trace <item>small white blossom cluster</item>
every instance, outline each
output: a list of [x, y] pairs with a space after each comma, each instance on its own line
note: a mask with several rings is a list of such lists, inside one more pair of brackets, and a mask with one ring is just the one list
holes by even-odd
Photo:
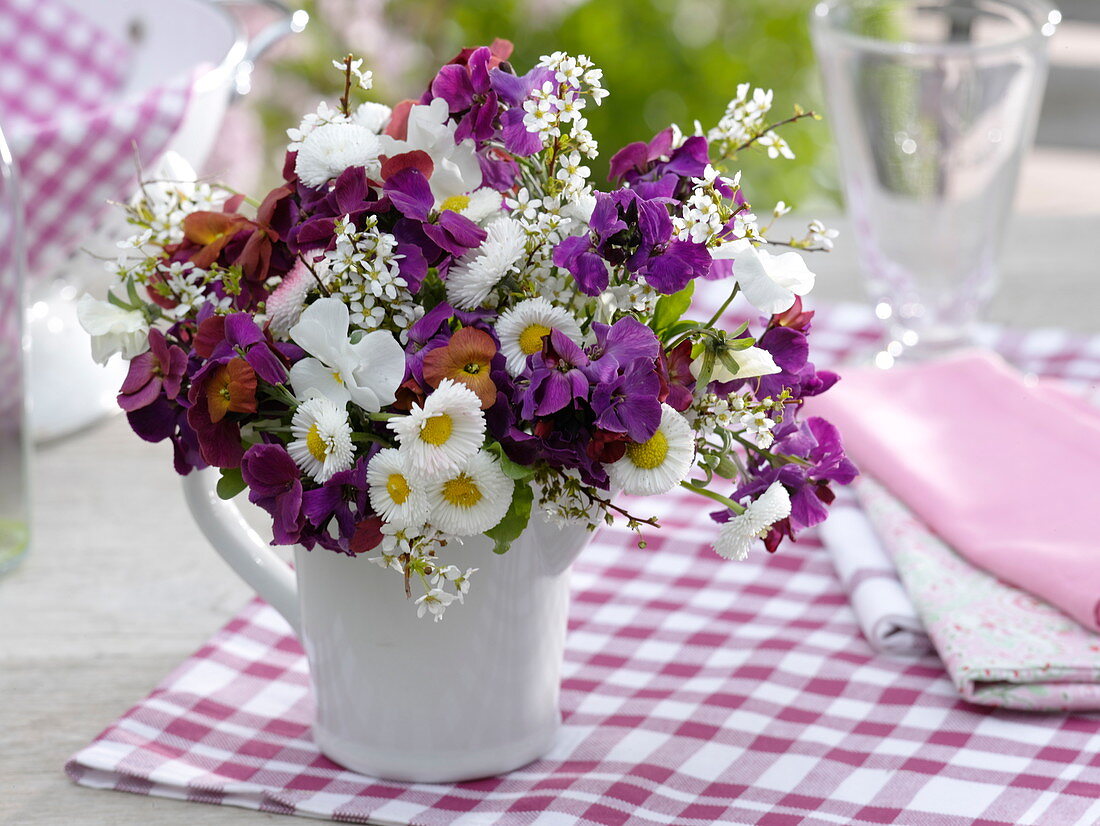
[[702, 177], [692, 178], [694, 186], [681, 214], [673, 216], [673, 227], [679, 239], [709, 246], [715, 246], [729, 239], [725, 237], [725, 227], [732, 217], [734, 222], [732, 227], [733, 235], [738, 238], [749, 238], [762, 241], [755, 214], [744, 207], [737, 209], [731, 207], [728, 199], [717, 189], [716, 184], [722, 184], [735, 192], [740, 188], [740, 171], [732, 178], [723, 178], [712, 165], [708, 164]]
[[693, 425], [700, 440], [705, 440], [715, 435], [716, 431], [732, 429], [741, 415], [747, 408], [747, 398], [743, 395], [731, 395], [727, 397], [721, 397], [714, 393], [706, 393], [699, 398], [692, 407], [689, 414], [693, 420]]
[[814, 219], [808, 226], [808, 235], [812, 244], [823, 250], [830, 251], [834, 248], [834, 239], [838, 237], [839, 231], [835, 229], [828, 228], [819, 220]]
[[359, 88], [365, 91], [369, 91], [373, 86], [373, 73], [369, 70], [364, 72], [362, 68], [364, 61], [362, 58], [347, 60], [332, 60], [333, 67], [341, 73], [349, 72], [352, 78], [354, 78]]
[[784, 409], [787, 402], [785, 398], [775, 399], [768, 397], [758, 401], [749, 393], [720, 397], [712, 392], [702, 396], [691, 409], [690, 414], [693, 418], [693, 426], [702, 444], [722, 431], [736, 431], [763, 451], [770, 448], [775, 440], [773, 430], [782, 419]]
[[228, 295], [216, 300], [214, 296], [207, 293], [207, 287], [217, 277], [206, 271], [195, 267], [192, 262], [172, 262], [168, 265], [162, 261], [156, 268], [162, 280], [160, 285], [153, 287], [178, 303], [173, 309], [164, 311], [166, 315], [175, 319], [182, 319], [197, 312], [203, 304], [212, 303], [216, 312], [228, 312], [232, 305], [233, 297]]
[[569, 309], [578, 303], [587, 301], [587, 297], [577, 292], [572, 275], [557, 268], [552, 259], [555, 248], [565, 238], [587, 228], [587, 220], [594, 202], [588, 188], [568, 202], [558, 196], [533, 197], [527, 187], [523, 187], [514, 196], [505, 198], [505, 204], [526, 235], [526, 248], [522, 275], [529, 280], [529, 292], [534, 295], [541, 295], [555, 304]]
[[536, 491], [536, 508], [541, 511], [549, 522], [558, 526], [575, 525], [582, 525], [590, 532], [609, 520], [599, 508], [593, 507], [593, 500], [589, 494], [590, 488], [582, 480], [579, 471], [573, 468], [564, 468], [553, 474], [546, 474], [540, 479]]
[[423, 594], [415, 600], [418, 619], [430, 614], [435, 622], [441, 621], [448, 606], [455, 602], [462, 603], [469, 592], [471, 579], [479, 568], [468, 568], [464, 571], [452, 564], [445, 564], [438, 556], [438, 551], [447, 545], [446, 539], [434, 532], [415, 536], [409, 530], [387, 523], [382, 526], [383, 539], [378, 547], [379, 556], [369, 557], [368, 561], [405, 576], [416, 576], [421, 583]]
[[767, 129], [767, 116], [773, 101], [773, 91], [760, 88], [753, 89], [749, 83], [738, 84], [736, 96], [731, 100], [718, 124], [707, 133], [708, 140], [716, 144], [727, 154], [733, 154], [732, 150], [753, 140], [765, 147], [770, 158], [782, 158], [793, 159], [794, 155], [786, 141], [775, 132]]
[[393, 235], [377, 230], [377, 218], [371, 215], [365, 219], [363, 231], [358, 231], [347, 215], [336, 223], [336, 247], [324, 255], [327, 272], [326, 286], [341, 297], [348, 306], [352, 325], [365, 331], [387, 329], [396, 334], [402, 343], [406, 343], [408, 328], [423, 315], [424, 310], [411, 293], [397, 263], [402, 256], [396, 253], [397, 241]]
[[649, 285], [644, 275], [639, 275], [622, 283], [611, 285], [600, 297], [599, 320], [608, 324], [625, 313], [652, 314], [662, 294]]
[[559, 51], [541, 57], [538, 66], [555, 71], [555, 81], [546, 80], [524, 103], [524, 123], [528, 131], [539, 134], [544, 144], [549, 146], [563, 137], [568, 137], [578, 156], [573, 166], [576, 177], [587, 178], [587, 172], [581, 174], [580, 154], [592, 160], [598, 153], [598, 145], [588, 128], [587, 120], [582, 114], [590, 97], [598, 107], [609, 93], [602, 86], [602, 70], [594, 67], [593, 61], [585, 55], [570, 56]]

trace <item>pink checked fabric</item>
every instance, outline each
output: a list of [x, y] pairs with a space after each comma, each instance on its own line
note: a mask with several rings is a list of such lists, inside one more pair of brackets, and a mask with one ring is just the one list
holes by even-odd
[[24, 197], [29, 271], [34, 277], [46, 277], [79, 246], [110, 200], [126, 200], [136, 179], [136, 156], [148, 167], [158, 158], [179, 126], [187, 106], [192, 79], [189, 75], [156, 87], [131, 92], [124, 85], [132, 58], [130, 47], [60, 0], [0, 0], [0, 120], [20, 170]]
[[[387, 783], [345, 772], [320, 755], [309, 736], [311, 702], [304, 655], [283, 621], [269, 607], [255, 601], [69, 763], [66, 770], [81, 785], [353, 822], [392, 824], [517, 824], [547, 826], [754, 823], [818, 826], [841, 824], [1055, 824], [1069, 826], [1100, 823], [1100, 720], [1091, 716], [1022, 714], [964, 703], [934, 655], [906, 661], [877, 655], [864, 640], [827, 556], [813, 538], [733, 565], [712, 554], [706, 504], [673, 494], [656, 503], [665, 528], [649, 534], [643, 551], [626, 529], [604, 529], [576, 566], [562, 699], [564, 727], [556, 748], [546, 758], [503, 777], [449, 786]], [[1100, 341], [1039, 332], [1012, 339], [1019, 359], [1040, 371], [1095, 382], [1100, 376]], [[864, 313], [845, 308], [818, 316], [817, 343], [833, 359], [869, 344], [875, 335]]]

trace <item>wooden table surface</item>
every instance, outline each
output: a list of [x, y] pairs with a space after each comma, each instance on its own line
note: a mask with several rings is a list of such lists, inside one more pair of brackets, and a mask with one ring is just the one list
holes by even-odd
[[[0, 581], [0, 823], [25, 825], [107, 823], [158, 824], [257, 823], [280, 816], [81, 788], [70, 783], [61, 769], [66, 759], [140, 698], [229, 618], [249, 598], [249, 591], [208, 547], [186, 513], [167, 444], [149, 445], [136, 438], [117, 415], [87, 432], [37, 449], [34, 468], [33, 549], [23, 565]], [[1003, 287], [992, 307], [991, 319], [1014, 326], [1059, 326], [1086, 332], [1100, 332], [1100, 214], [1090, 217], [1017, 219], [1006, 240]], [[813, 259], [820, 280], [813, 301], [861, 299], [860, 284], [846, 232], [836, 253]]]

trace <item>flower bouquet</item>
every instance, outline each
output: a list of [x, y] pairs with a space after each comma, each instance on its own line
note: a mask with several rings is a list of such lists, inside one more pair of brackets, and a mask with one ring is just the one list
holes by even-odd
[[[801, 399], [827, 390], [837, 379], [807, 359], [811, 315], [800, 303], [815, 281], [799, 251], [829, 248], [832, 234], [815, 222], [803, 238], [769, 242], [739, 180], [719, 172], [752, 146], [774, 157], [792, 157], [777, 127], [812, 115], [803, 111], [770, 124], [771, 93], [742, 85], [715, 129], [688, 134], [673, 126], [612, 156], [609, 191], [593, 189], [587, 164], [598, 152], [584, 110], [605, 100], [601, 71], [586, 57], [553, 53], [522, 75], [509, 64], [510, 43], [499, 42], [463, 52], [441, 69], [421, 98], [394, 107], [353, 98], [372, 85], [359, 60], [336, 61], [345, 89], [336, 107], [323, 103], [290, 132], [282, 184], [258, 202], [172, 169], [149, 181], [126, 210], [136, 231], [113, 266], [119, 286], [104, 303], [85, 296], [80, 314], [100, 361], [120, 352], [131, 364], [117, 400], [138, 436], [149, 441], [171, 440], [179, 474], [210, 466], [220, 469], [219, 495], [242, 493], [271, 514], [274, 542], [366, 558], [399, 574], [420, 615], [441, 619], [447, 606], [464, 600], [476, 569], [447, 562], [455, 543], [483, 534], [501, 554], [523, 533], [533, 515], [592, 528], [620, 517], [634, 530], [657, 523], [618, 495], [658, 496], [680, 486], [715, 502], [715, 551], [740, 560], [759, 537], [769, 550], [825, 518], [832, 482], [846, 484], [856, 474], [829, 422], [798, 416]], [[693, 291], [701, 279], [729, 295], [705, 320], [691, 317]], [[737, 326], [723, 315], [738, 294], [758, 312]]]

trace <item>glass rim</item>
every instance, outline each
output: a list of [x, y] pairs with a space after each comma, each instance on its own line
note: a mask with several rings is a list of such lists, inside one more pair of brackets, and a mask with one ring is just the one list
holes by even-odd
[[[1032, 25], [1015, 36], [980, 44], [960, 42], [927, 43], [908, 40], [890, 41], [848, 31], [835, 24], [839, 10], [868, 4], [869, 0], [820, 0], [811, 11], [811, 28], [814, 32], [844, 41], [864, 51], [890, 55], [940, 55], [985, 54], [1011, 51], [1020, 47], [1043, 42], [1054, 34], [1062, 18], [1061, 12], [1049, 0], [989, 0], [990, 3], [1012, 8], [1024, 14]], [[925, 5], [931, 8], [946, 7], [951, 3], [933, 0], [902, 0], [907, 5]]]

